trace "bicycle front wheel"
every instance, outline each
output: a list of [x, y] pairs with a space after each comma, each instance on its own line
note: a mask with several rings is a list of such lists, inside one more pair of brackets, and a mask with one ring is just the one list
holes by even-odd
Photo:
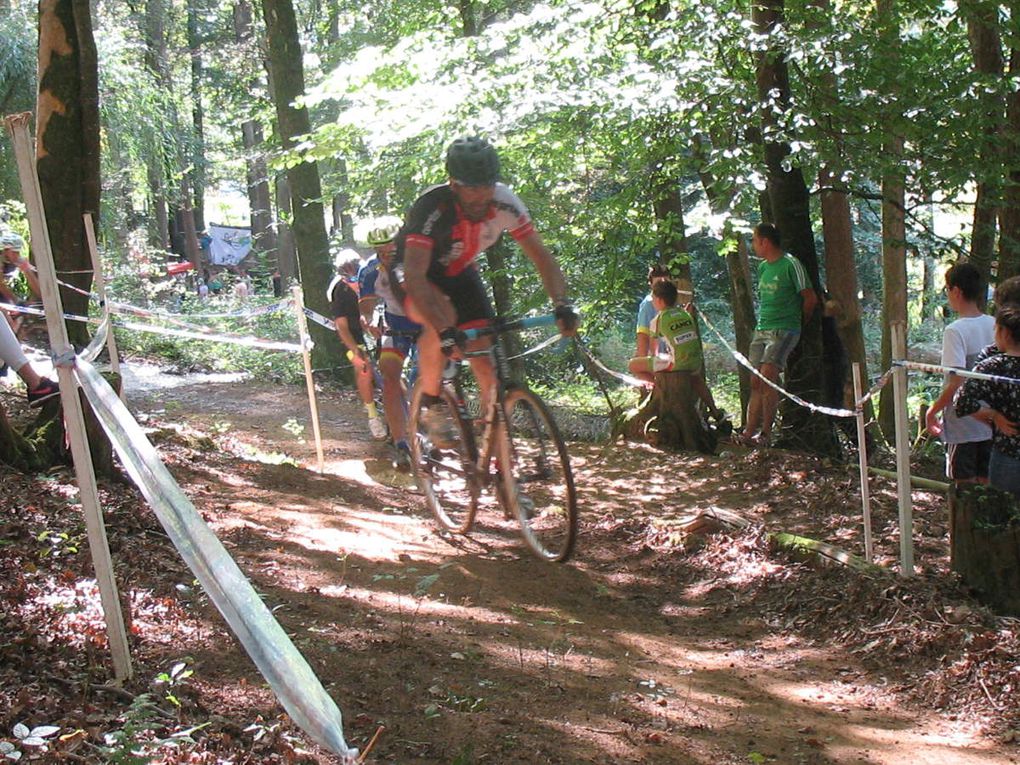
[[[471, 424], [461, 417], [453, 394], [444, 387], [441, 394], [443, 403], [433, 415], [443, 415], [440, 422], [426, 422], [425, 411], [421, 404], [422, 388], [416, 384], [410, 405], [411, 413], [409, 423], [411, 458], [414, 473], [429, 509], [444, 528], [462, 534], [471, 528], [476, 514], [480, 489], [475, 463], [476, 450]], [[442, 439], [436, 436], [437, 431], [442, 431]]]
[[526, 543], [542, 559], [554, 562], [566, 561], [573, 551], [577, 530], [577, 510], [575, 486], [566, 447], [555, 423], [543, 402], [534, 394], [523, 388], [513, 388], [505, 395], [506, 437], [500, 439], [501, 500], [518, 520]]

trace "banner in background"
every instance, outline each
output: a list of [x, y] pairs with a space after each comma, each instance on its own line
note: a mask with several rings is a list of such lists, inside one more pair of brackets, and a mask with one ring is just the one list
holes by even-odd
[[213, 265], [228, 266], [236, 266], [249, 254], [252, 244], [251, 229], [247, 227], [236, 227], [210, 224], [207, 230], [211, 240], [209, 247], [209, 260]]

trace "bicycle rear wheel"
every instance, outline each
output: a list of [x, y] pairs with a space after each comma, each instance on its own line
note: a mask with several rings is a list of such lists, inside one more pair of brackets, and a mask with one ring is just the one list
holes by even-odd
[[506, 436], [499, 439], [501, 482], [500, 499], [518, 520], [526, 543], [542, 559], [553, 562], [566, 561], [572, 553], [577, 533], [577, 510], [575, 486], [566, 447], [555, 423], [543, 402], [526, 388], [513, 388], [506, 394], [505, 405], [507, 429]]
[[472, 428], [459, 414], [457, 404], [452, 393], [444, 387], [441, 394], [451, 426], [451, 439], [442, 445], [433, 443], [422, 417], [424, 410], [421, 403], [422, 389], [417, 384], [411, 398], [409, 428], [412, 466], [419, 486], [424, 495], [427, 506], [442, 526], [457, 533], [463, 533], [471, 529], [477, 510], [480, 488], [475, 465], [476, 450]]

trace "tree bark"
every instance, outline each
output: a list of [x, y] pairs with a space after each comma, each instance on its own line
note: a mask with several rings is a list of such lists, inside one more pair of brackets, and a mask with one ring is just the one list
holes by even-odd
[[[790, 110], [790, 88], [786, 52], [775, 40], [775, 29], [784, 23], [784, 0], [761, 0], [752, 6], [752, 19], [756, 32], [773, 40], [757, 61], [757, 88], [761, 111], [765, 158], [768, 171], [768, 196], [773, 222], [781, 232], [784, 249], [801, 261], [815, 290], [819, 291], [819, 267], [810, 217], [810, 196], [800, 167], [788, 166], [791, 146], [775, 134], [781, 128], [776, 116]], [[821, 401], [826, 372], [822, 341], [820, 315], [817, 311], [803, 328], [798, 346], [790, 358], [786, 374], [786, 387], [808, 401]], [[829, 424], [825, 418], [783, 398], [780, 406], [784, 435], [793, 437], [808, 450], [823, 453], [831, 453], [836, 445]]]
[[[503, 236], [486, 251], [487, 274], [492, 287], [495, 312], [499, 316], [506, 317], [512, 315], [512, 279], [509, 266], [510, 259], [512, 255]], [[525, 367], [523, 358], [516, 358], [524, 349], [520, 337], [517, 333], [507, 333], [504, 338], [512, 376], [516, 380], [525, 380]]]
[[[88, 0], [43, 0], [39, 6], [39, 86], [37, 106], [37, 169], [56, 269], [64, 273], [65, 280], [86, 291], [91, 287], [91, 260], [84, 234], [83, 212], [98, 214], [100, 209], [100, 154], [97, 63]], [[87, 314], [88, 296], [62, 288], [61, 296], [66, 311], [77, 314]], [[67, 325], [71, 343], [82, 344], [88, 340], [87, 327], [78, 321]]]
[[[170, 218], [168, 209], [165, 167], [164, 146], [160, 143], [155, 143], [146, 159], [147, 173], [151, 207], [155, 222], [155, 230], [150, 232], [150, 244], [161, 250], [169, 250], [171, 245]], [[144, 64], [161, 88], [167, 79], [166, 66], [167, 54], [166, 50], [165, 9], [164, 0], [146, 0], [145, 9], [143, 35], [145, 41]]]
[[[276, 110], [278, 131], [284, 150], [295, 149], [298, 137], [308, 134], [312, 130], [307, 109], [295, 107], [295, 101], [305, 94], [302, 54], [292, 0], [261, 0], [266, 27], [273, 100]], [[329, 306], [324, 285], [328, 285], [334, 273], [329, 259], [327, 231], [325, 227], [321, 183], [315, 162], [301, 161], [287, 170], [290, 187], [293, 232], [297, 249], [300, 278], [305, 287], [305, 300], [308, 306], [321, 314], [328, 314]], [[313, 357], [318, 367], [340, 366], [343, 357], [335, 334], [313, 322], [309, 328], [314, 342]]]
[[187, 7], [187, 36], [190, 55], [190, 78], [192, 109], [193, 143], [191, 154], [191, 166], [188, 173], [191, 185], [192, 199], [193, 227], [197, 230], [205, 230], [204, 197], [206, 185], [206, 168], [204, 122], [204, 110], [202, 100], [203, 61], [202, 56], [203, 36], [200, 29], [199, 14], [202, 9], [196, 7], [197, 0], [189, 0]]
[[[896, 131], [895, 124], [902, 116], [898, 114], [890, 114], [885, 117], [886, 130], [882, 151], [885, 168], [882, 179], [882, 256], [883, 268], [882, 341], [882, 369], [888, 369], [894, 357], [906, 358], [906, 347], [891, 348], [891, 327], [895, 324], [902, 326], [904, 340], [908, 334], [904, 171], [902, 166], [903, 138]], [[899, 29], [895, 0], [878, 0], [877, 9], [880, 24], [881, 50], [889, 59], [889, 65], [894, 71], [899, 67], [898, 51]], [[887, 440], [895, 431], [895, 419], [892, 386], [888, 384], [881, 392], [879, 408], [879, 423]], [[900, 94], [894, 82], [891, 94], [895, 100]]]
[[[249, 202], [253, 252], [269, 257], [271, 270], [279, 268], [276, 231], [273, 225], [273, 208], [268, 169], [263, 144], [264, 138], [261, 124], [255, 120], [246, 120], [241, 124], [242, 142], [245, 151], [246, 171], [246, 188]], [[249, 43], [252, 37], [252, 9], [247, 0], [243, 0], [234, 6], [233, 14], [234, 40], [239, 44]], [[252, 91], [258, 87], [257, 76], [251, 75], [247, 80], [247, 87]]]
[[285, 174], [277, 177], [276, 189], [277, 193], [277, 214], [276, 231], [278, 246], [278, 266], [285, 286], [298, 278], [298, 267], [297, 254], [292, 229], [287, 221], [291, 214], [291, 207], [290, 186]]
[[[827, 166], [820, 171], [819, 183], [823, 190], [821, 194], [821, 205], [828, 291], [836, 305], [836, 327], [850, 362], [860, 364], [862, 379], [867, 380], [867, 361], [858, 283], [849, 197], [845, 189], [837, 183]], [[873, 407], [870, 401], [866, 404], [865, 413], [866, 419], [870, 421], [874, 416]]]
[[[656, 222], [661, 260], [669, 266], [673, 274], [688, 290], [692, 289], [693, 282], [691, 274], [690, 258], [686, 245], [686, 233], [679, 182], [674, 173], [668, 171], [662, 161], [653, 166], [652, 201]], [[681, 299], [694, 298], [683, 295]]]
[[681, 372], [660, 372], [655, 374], [655, 386], [638, 411], [624, 422], [624, 433], [628, 438], [645, 440], [658, 447], [714, 454], [717, 446], [716, 432], [704, 424], [697, 410], [698, 397], [692, 388], [689, 373]]
[[[969, 261], [981, 271], [987, 282], [991, 281], [991, 275], [995, 244], [997, 215], [1002, 201], [1002, 166], [998, 143], [1003, 125], [1004, 104], [998, 92], [987, 92], [982, 89], [979, 96], [986, 123], [978, 150], [976, 201], [974, 212]], [[999, 4], [985, 0], [972, 0], [960, 6], [967, 18], [967, 30], [976, 72], [995, 82], [1003, 78], [1004, 64], [998, 18]]]
[[[1010, 94], [1007, 99], [1007, 118], [1002, 142], [1006, 159], [1006, 186], [1003, 205], [1000, 217], [1000, 241], [998, 279], [999, 283], [1006, 279], [1020, 274], [1020, 46], [1011, 49], [1009, 77], [1012, 85]], [[1020, 13], [1020, 1], [1013, 0], [1011, 6], [1014, 21]]]
[[966, 583], [977, 591], [978, 599], [1000, 614], [1015, 616], [1020, 615], [1020, 528], [1014, 523], [1020, 512], [1017, 500], [1005, 492], [985, 487], [961, 490], [951, 485], [949, 492], [949, 505], [951, 569], [960, 574]]
[[[726, 253], [726, 257], [732, 305], [736, 346], [738, 350], [746, 359], [755, 326], [755, 321], [748, 249], [745, 236], [737, 236], [737, 246]], [[741, 426], [747, 425], [744, 421], [751, 393], [751, 385], [750, 372], [742, 365], [738, 365], [741, 405]]]

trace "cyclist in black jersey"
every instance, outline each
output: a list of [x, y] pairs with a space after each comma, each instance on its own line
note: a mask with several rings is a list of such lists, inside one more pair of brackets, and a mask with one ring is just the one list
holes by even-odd
[[[498, 240], [504, 231], [509, 232], [536, 267], [546, 291], [554, 304], [558, 327], [563, 335], [573, 335], [579, 319], [568, 301], [564, 277], [556, 261], [535, 230], [527, 208], [507, 186], [499, 182], [500, 160], [494, 148], [482, 138], [470, 137], [455, 140], [448, 149], [445, 161], [449, 182], [426, 190], [410, 209], [397, 239], [398, 257], [404, 265], [404, 284], [408, 299], [408, 316], [425, 326], [419, 340], [419, 370], [427, 406], [440, 405], [440, 385], [444, 356], [458, 358], [462, 350], [469, 349], [462, 330], [486, 324], [494, 315], [475, 258]], [[470, 358], [472, 369], [484, 395], [491, 391], [495, 382], [491, 360], [486, 356]], [[489, 340], [475, 341], [480, 348]], [[429, 418], [438, 422], [444, 415]]]

